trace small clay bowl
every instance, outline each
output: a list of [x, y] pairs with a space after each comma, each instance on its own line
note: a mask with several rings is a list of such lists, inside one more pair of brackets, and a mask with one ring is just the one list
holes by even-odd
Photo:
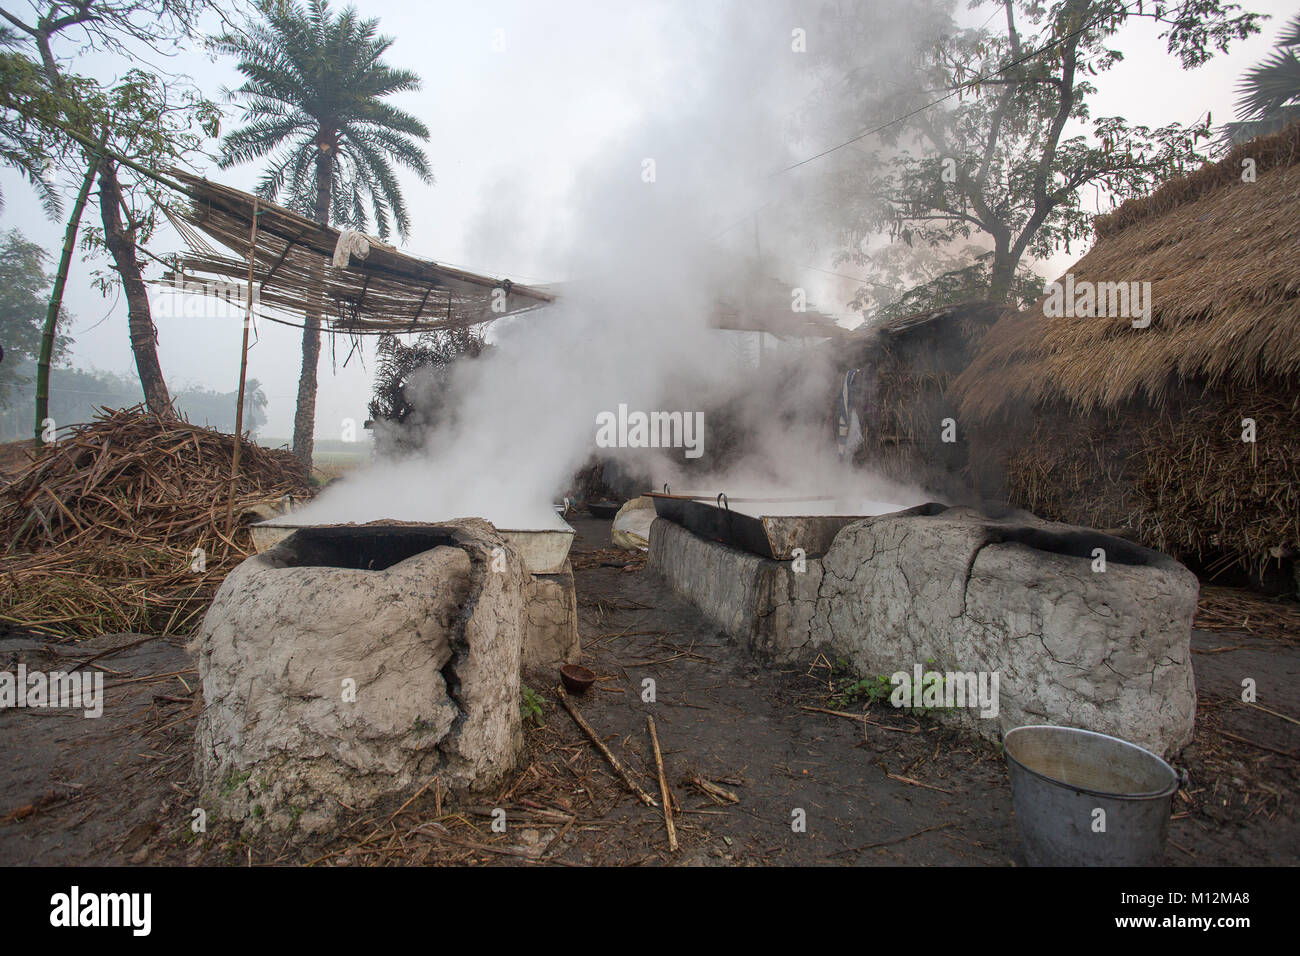
[[563, 684], [569, 692], [580, 695], [585, 693], [594, 683], [597, 675], [591, 670], [581, 665], [568, 664], [560, 667], [560, 673]]

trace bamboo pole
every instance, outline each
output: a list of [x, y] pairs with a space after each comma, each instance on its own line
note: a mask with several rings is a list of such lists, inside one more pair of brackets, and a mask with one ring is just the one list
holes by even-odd
[[239, 469], [242, 440], [242, 426], [246, 381], [248, 345], [253, 305], [253, 292], [256, 248], [258, 231], [258, 199], [254, 197], [252, 215], [246, 297], [246, 311], [243, 325], [239, 382], [237, 396], [235, 439], [232, 460], [230, 487], [227, 505], [227, 526], [233, 529], [233, 501]]
[[666, 779], [662, 757], [653, 717], [648, 716], [647, 721], [650, 734], [663, 804], [663, 808], [670, 852], [677, 852], [678, 844], [675, 826], [672, 816], [672, 797]]
[[34, 447], [40, 450], [44, 445], [43, 436], [44, 422], [48, 417], [49, 378], [58, 319], [80, 222], [85, 208], [108, 134], [106, 129], [95, 149], [86, 148], [87, 169], [67, 224], [60, 258], [42, 332], [37, 371], [34, 431]]
[[617, 759], [596, 733], [570, 700], [562, 685], [557, 685], [556, 691], [558, 699], [570, 715], [609, 764], [618, 774], [630, 791], [647, 806], [658, 807], [654, 799], [636, 784], [627, 770]]

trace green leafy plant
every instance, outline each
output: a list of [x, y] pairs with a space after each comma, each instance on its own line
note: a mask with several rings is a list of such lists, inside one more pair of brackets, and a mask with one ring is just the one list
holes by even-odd
[[[847, 659], [839, 658], [832, 664], [832, 693], [829, 704], [835, 708], [845, 708], [858, 704], [890, 703], [896, 687], [889, 675], [872, 675], [864, 677], [857, 676]], [[897, 709], [919, 715], [936, 711], [954, 709], [941, 706], [919, 707], [905, 706]], [[939, 674], [941, 698], [946, 690], [947, 675]], [[925, 662], [931, 672], [936, 660], [932, 657]]]
[[537, 727], [544, 726], [543, 713], [543, 699], [538, 693], [524, 684], [522, 688], [521, 715], [525, 721], [532, 721]]
[[[474, 329], [455, 328], [424, 333], [408, 345], [393, 335], [380, 336], [376, 350], [377, 364], [373, 395], [368, 408], [371, 418], [386, 426], [376, 430], [377, 440], [388, 450], [408, 453], [424, 447], [433, 427], [455, 425], [456, 409], [452, 401], [451, 380], [458, 362], [479, 359], [493, 348], [485, 342], [481, 332]], [[416, 377], [419, 381], [419, 401], [407, 392]]]
[[893, 691], [893, 686], [888, 675], [878, 675], [857, 679], [848, 678], [838, 683], [831, 701], [833, 706], [840, 708], [863, 702], [870, 704], [888, 700]]
[[1300, 117], [1300, 13], [1286, 24], [1278, 38], [1273, 53], [1246, 72], [1238, 84], [1239, 98], [1236, 105], [1239, 121], [1225, 124], [1222, 146], [1225, 150], [1234, 144], [1276, 131]]

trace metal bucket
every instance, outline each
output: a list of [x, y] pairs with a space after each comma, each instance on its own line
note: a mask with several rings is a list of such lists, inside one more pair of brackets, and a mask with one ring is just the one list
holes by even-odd
[[1024, 726], [1009, 731], [1004, 737], [1004, 749], [1008, 761], [1016, 823], [1025, 854], [1030, 866], [1137, 866], [1158, 864], [1165, 850], [1173, 794], [1179, 787], [1178, 773], [1157, 755], [1124, 740], [1087, 730], [1050, 726]]

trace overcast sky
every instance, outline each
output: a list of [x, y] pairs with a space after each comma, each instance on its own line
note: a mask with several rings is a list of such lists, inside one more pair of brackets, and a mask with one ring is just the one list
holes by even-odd
[[[397, 101], [427, 124], [433, 134], [426, 148], [437, 182], [427, 187], [402, 177], [413, 227], [406, 251], [430, 259], [525, 282], [564, 280], [550, 251], [564, 227], [579, 172], [601, 162], [602, 150], [664, 109], [693, 82], [690, 36], [719, 29], [715, 6], [704, 0], [593, 3], [588, 0], [455, 0], [438, 3], [360, 0], [357, 8], [396, 40], [387, 61], [420, 73], [424, 88]], [[1248, 0], [1246, 8], [1273, 16], [1262, 32], [1196, 71], [1183, 72], [1145, 21], [1130, 24], [1113, 42], [1127, 59], [1099, 79], [1092, 115], [1117, 115], [1152, 126], [1194, 121], [1210, 109], [1216, 123], [1231, 118], [1235, 85], [1242, 72], [1267, 54], [1283, 21], [1296, 11], [1296, 0]], [[240, 327], [237, 319], [158, 317], [159, 353], [168, 384], [174, 389], [193, 384], [225, 391], [237, 386]], [[90, 285], [90, 265], [75, 261], [64, 302], [73, 314], [73, 364], [134, 374], [123, 300], [102, 298]], [[299, 330], [262, 322], [259, 341], [250, 353], [249, 375], [262, 381], [270, 402], [263, 436], [291, 435], [300, 353]], [[365, 419], [373, 352], [367, 349], [365, 371], [354, 356], [349, 367], [332, 370], [328, 338], [322, 354], [317, 429], [320, 438], [338, 438], [342, 418]], [[63, 225], [46, 220], [30, 189], [9, 170], [0, 171], [5, 201], [0, 228], [16, 227], [51, 251], [52, 262], [61, 241]], [[190, 75], [213, 98], [240, 81], [230, 60], [212, 61], [200, 51], [176, 56], [168, 66]], [[250, 189], [261, 170], [255, 166], [220, 172], [210, 163], [200, 171], [235, 187]], [[825, 301], [843, 292], [807, 276], [782, 277], [818, 288], [823, 309], [848, 314], [844, 302]], [[1038, 266], [1042, 274], [1058, 275], [1083, 249]], [[982, 23], [991, 7], [962, 15]], [[102, 76], [102, 63], [84, 71]], [[829, 255], [809, 265], [830, 266]], [[232, 109], [226, 128], [238, 122]], [[340, 341], [339, 363], [348, 350]], [[503, 36], [505, 50], [493, 49]]]

